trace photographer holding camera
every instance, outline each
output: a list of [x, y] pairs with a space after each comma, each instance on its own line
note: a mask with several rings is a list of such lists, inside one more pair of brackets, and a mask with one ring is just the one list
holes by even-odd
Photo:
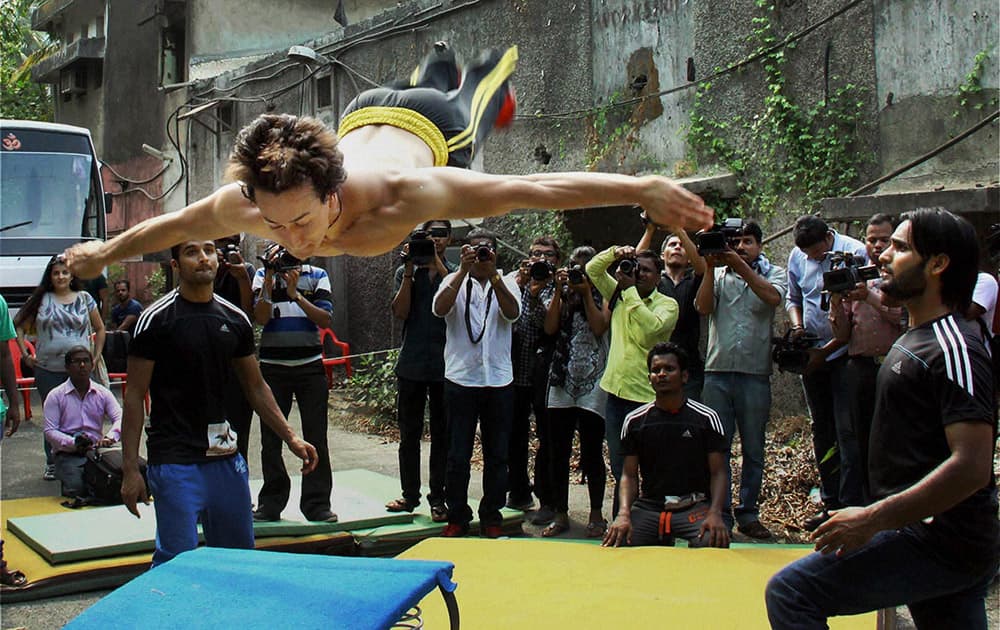
[[554, 276], [557, 290], [553, 292], [547, 305], [545, 332], [556, 337], [548, 380], [547, 411], [549, 419], [549, 436], [548, 470], [540, 470], [536, 459], [536, 474], [548, 474], [546, 486], [551, 494], [555, 514], [551, 522], [542, 532], [543, 538], [559, 535], [569, 528], [568, 508], [570, 463], [574, 431], [578, 429], [580, 437], [580, 466], [587, 479], [590, 504], [590, 512], [586, 531], [589, 538], [603, 537], [607, 525], [602, 512], [606, 481], [606, 472], [603, 453], [604, 429], [607, 395], [598, 385], [607, 363], [608, 349], [607, 332], [610, 316], [603, 299], [584, 272], [584, 267], [595, 254], [593, 247], [583, 246], [573, 250], [568, 268], [559, 269]]
[[442, 281], [433, 301], [433, 313], [446, 322], [445, 365], [445, 398], [449, 438], [446, 484], [448, 523], [441, 535], [447, 537], [466, 536], [473, 516], [468, 499], [470, 467], [477, 422], [480, 426], [483, 452], [483, 497], [478, 509], [481, 536], [497, 539], [502, 533], [502, 517], [500, 511], [506, 500], [507, 460], [513, 411], [511, 347], [513, 322], [520, 316], [519, 288], [513, 279], [502, 277], [496, 266], [496, 235], [478, 227], [467, 235], [467, 244], [462, 246], [460, 268]]
[[[561, 251], [557, 242], [550, 235], [534, 238], [529, 247], [529, 259], [522, 261], [518, 270], [509, 274], [519, 286], [522, 314], [514, 324], [512, 352], [514, 395], [514, 410], [508, 456], [507, 507], [527, 512], [533, 508], [532, 491], [539, 499], [540, 507], [531, 520], [534, 525], [548, 524], [554, 516], [552, 498], [547, 488], [549, 459], [549, 426], [545, 401], [553, 339], [545, 333], [546, 302], [550, 301], [555, 290], [554, 274], [561, 261]], [[535, 455], [535, 472], [533, 487], [528, 475], [530, 417], [534, 411], [538, 449]]]
[[[807, 404], [812, 418], [814, 450], [820, 477], [820, 490], [825, 509], [803, 524], [807, 531], [812, 531], [829, 517], [828, 510], [864, 503], [860, 454], [849, 410], [849, 391], [846, 371], [847, 349], [834, 336], [824, 304], [824, 274], [831, 271], [835, 254], [845, 252], [862, 261], [868, 256], [864, 244], [857, 240], [834, 231], [819, 217], [808, 215], [798, 218], [794, 228], [794, 241], [796, 246], [788, 256], [788, 290], [786, 308], [793, 336], [812, 334], [818, 338], [817, 346], [809, 350], [810, 358], [801, 378]], [[833, 449], [837, 454], [836, 458], [829, 456]]]
[[[688, 379], [684, 386], [687, 397], [701, 402], [704, 382], [704, 360], [700, 351], [700, 316], [695, 307], [694, 300], [706, 271], [705, 259], [698, 252], [695, 244], [683, 228], [668, 227], [669, 232], [661, 245], [661, 256], [665, 267], [656, 290], [678, 301], [679, 312], [678, 319], [670, 340], [684, 348], [689, 358]], [[655, 233], [661, 227], [648, 220], [644, 212], [640, 217], [646, 229], [635, 249], [642, 250], [650, 247]]]
[[[218, 267], [213, 286], [213, 293], [239, 308], [252, 320], [253, 316], [253, 298], [252, 279], [256, 273], [253, 265], [245, 261], [240, 250], [242, 235], [236, 234], [214, 240], [218, 263]], [[249, 465], [248, 447], [250, 430], [254, 411], [234, 374], [227, 382], [226, 401], [227, 416], [237, 435], [237, 449]]]
[[[904, 329], [904, 310], [881, 292], [879, 278], [856, 283], [852, 291], [831, 293], [829, 317], [835, 337], [849, 349], [846, 370], [847, 387], [850, 393], [848, 405], [852, 424], [857, 439], [862, 467], [865, 504], [869, 497], [869, 488], [867, 470], [869, 436], [874, 408], [877, 372], [885, 356]], [[869, 259], [877, 269], [881, 269], [880, 255], [889, 247], [892, 234], [896, 226], [893, 218], [884, 214], [875, 214], [866, 224], [865, 245]]]
[[[319, 327], [331, 327], [332, 303], [330, 282], [325, 269], [306, 264], [291, 255], [279, 245], [271, 243], [262, 258], [263, 268], [256, 272], [253, 286], [255, 294], [254, 319], [263, 329], [260, 339], [259, 356], [261, 374], [271, 390], [282, 414], [288, 418], [294, 396], [301, 416], [303, 438], [315, 446], [318, 459], [314, 470], [302, 478], [300, 509], [307, 520], [335, 522], [338, 516], [331, 511], [332, 476], [327, 439], [327, 414], [328, 388], [320, 344]], [[255, 521], [278, 521], [289, 499], [291, 484], [282, 456], [282, 440], [269, 426], [261, 422], [261, 463], [264, 482], [258, 497], [258, 506], [253, 517]]]
[[420, 450], [423, 432], [425, 403], [429, 406], [430, 448], [429, 483], [430, 492], [427, 497], [433, 522], [446, 522], [445, 489], [447, 454], [447, 422], [444, 404], [444, 354], [446, 323], [432, 313], [433, 297], [445, 276], [457, 268], [445, 259], [445, 251], [451, 240], [451, 223], [446, 220], [433, 220], [425, 223], [412, 233], [400, 256], [402, 263], [395, 272], [396, 292], [392, 302], [392, 314], [403, 322], [402, 343], [395, 371], [397, 378], [397, 418], [400, 434], [398, 454], [402, 496], [385, 504], [389, 512], [411, 512], [420, 504], [421, 494]]
[[[765, 434], [771, 406], [771, 370], [770, 352], [774, 315], [784, 298], [787, 288], [786, 271], [768, 260], [762, 251], [762, 230], [755, 221], [740, 221], [740, 227], [723, 252], [706, 255], [708, 270], [694, 300], [697, 311], [708, 317], [708, 352], [702, 402], [717, 413], [722, 422], [729, 447], [726, 460], [727, 477], [730, 473], [728, 465], [732, 441], [738, 428], [741, 437], [742, 461], [739, 501], [733, 510], [740, 533], [756, 539], [770, 539], [772, 534], [760, 521], [758, 501], [765, 467]], [[724, 516], [729, 523], [731, 499], [727, 493]]]
[[[44, 434], [53, 450], [56, 479], [61, 482], [61, 495], [72, 498], [83, 497], [88, 494], [84, 480], [85, 452], [92, 448], [110, 446], [120, 440], [121, 431], [122, 409], [112, 393], [104, 386], [92, 380], [93, 356], [86, 346], [74, 346], [65, 354], [65, 363], [68, 379], [49, 393], [44, 402]], [[111, 420], [113, 426], [106, 432], [102, 431], [105, 415]]]
[[[626, 415], [643, 405], [654, 401], [655, 395], [647, 374], [646, 357], [653, 345], [669, 338], [677, 322], [679, 308], [676, 300], [659, 293], [657, 289], [663, 264], [661, 258], [652, 250], [635, 251], [631, 246], [612, 246], [596, 255], [586, 266], [586, 274], [611, 308], [611, 337], [607, 365], [599, 385], [608, 395], [605, 417], [605, 430], [612, 471], [616, 484], [620, 481], [624, 459], [621, 443], [621, 431]], [[618, 490], [616, 487], [612, 518], [618, 515]], [[614, 277], [607, 271], [614, 263], [618, 264]]]

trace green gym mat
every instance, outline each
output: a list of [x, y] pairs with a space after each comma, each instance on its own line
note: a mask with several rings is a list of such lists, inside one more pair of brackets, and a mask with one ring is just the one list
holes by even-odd
[[[446, 524], [433, 522], [430, 515], [430, 505], [423, 500], [413, 513], [412, 522], [388, 523], [363, 529], [359, 528], [350, 529], [358, 545], [358, 553], [363, 556], [393, 556], [405, 550], [424, 539], [438, 536]], [[345, 483], [353, 487], [364, 487], [367, 497], [379, 497], [384, 504], [400, 495], [399, 479], [365, 470], [351, 470], [337, 473], [338, 483]], [[523, 512], [505, 508], [500, 511], [503, 517], [502, 528], [505, 535], [522, 535]], [[473, 535], [478, 533], [479, 520], [473, 520], [470, 529]], [[474, 512], [479, 498], [469, 496], [469, 500]], [[426, 496], [428, 488], [421, 488], [422, 494]]]
[[[142, 518], [137, 519], [122, 506], [117, 506], [65, 511], [58, 513], [12, 518], [7, 521], [7, 528], [52, 565], [85, 560], [153, 551], [155, 536], [155, 517], [152, 505], [138, 504]], [[280, 521], [255, 523], [255, 537], [260, 538], [282, 536], [306, 536], [409, 523], [414, 516], [407, 513], [387, 513], [380, 495], [372, 489], [386, 483], [399, 483], [391, 478], [364, 470], [337, 472], [331, 508], [340, 516], [337, 523], [308, 522], [298, 509], [300, 490], [300, 478], [294, 478], [289, 502]], [[252, 496], [256, 497], [262, 481], [251, 481]]]

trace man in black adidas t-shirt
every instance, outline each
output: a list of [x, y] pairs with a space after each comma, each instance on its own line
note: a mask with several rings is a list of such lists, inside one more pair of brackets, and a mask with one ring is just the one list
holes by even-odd
[[149, 489], [155, 497], [157, 532], [153, 567], [198, 544], [197, 524], [200, 516], [207, 545], [251, 549], [254, 543], [247, 465], [237, 449], [237, 437], [226, 415], [225, 393], [229, 378], [238, 377], [251, 404], [263, 420], [303, 462], [303, 475], [315, 468], [318, 458], [313, 446], [297, 437], [285, 420], [262, 377], [254, 355], [253, 332], [247, 315], [237, 306], [213, 294], [213, 283], [219, 263], [213, 241], [188, 241], [172, 248], [172, 265], [180, 277], [179, 287], [150, 306], [139, 318], [129, 350], [128, 381], [122, 430], [123, 458], [122, 499], [129, 510], [138, 517], [137, 500], [147, 501], [148, 493], [136, 462], [143, 418], [143, 400], [148, 390], [152, 399], [147, 435]]
[[996, 411], [989, 357], [975, 327], [961, 317], [970, 300], [975, 282], [978, 258], [977, 238], [971, 224], [942, 209], [921, 209], [907, 215], [892, 236], [892, 246], [881, 255], [884, 293], [904, 303], [910, 315], [910, 330], [896, 341], [879, 370], [868, 465], [874, 504], [837, 510], [813, 535], [818, 552], [788, 566], [772, 578], [765, 594], [772, 628], [826, 628], [826, 618], [907, 604], [918, 628], [987, 628], [984, 593], [997, 572], [1000, 541], [996, 487], [991, 468], [996, 437]]
[[730, 538], [722, 513], [728, 488], [727, 453], [729, 446], [719, 416], [711, 409], [686, 397], [683, 389], [688, 377], [688, 355], [676, 343], [657, 343], [646, 356], [649, 378], [656, 395], [655, 401], [638, 408], [626, 416], [622, 432], [624, 460], [623, 474], [619, 486], [620, 512], [604, 537], [603, 546], [673, 545], [675, 537], [685, 538], [691, 547], [728, 547]]

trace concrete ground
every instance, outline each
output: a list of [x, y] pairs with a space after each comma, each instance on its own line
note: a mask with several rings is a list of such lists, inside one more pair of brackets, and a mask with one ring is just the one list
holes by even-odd
[[[41, 407], [36, 398], [33, 402], [34, 420], [23, 423], [15, 435], [0, 442], [0, 496], [3, 500], [59, 494], [59, 483], [42, 480], [44, 460], [42, 446]], [[328, 439], [334, 471], [362, 468], [398, 478], [397, 444], [378, 437], [347, 431], [339, 427], [331, 414]], [[0, 605], [0, 625], [3, 629], [22, 628], [37, 630], [61, 627], [109, 591], [96, 591], [30, 602]], [[561, 537], [584, 537], [588, 513], [586, 487], [573, 483], [570, 489], [572, 529]], [[260, 430], [256, 418], [250, 437], [250, 477], [259, 477]], [[470, 497], [482, 496], [481, 475], [474, 469], [470, 485]], [[428, 469], [429, 443], [425, 442], [421, 452], [424, 475]], [[297, 409], [293, 406], [290, 422], [297, 432], [302, 433]], [[285, 448], [286, 464], [289, 470], [298, 470], [297, 460]], [[525, 523], [525, 535], [538, 535], [543, 528]], [[611, 488], [606, 491], [606, 505], [610, 506]], [[397, 497], [389, 496], [386, 501]]]

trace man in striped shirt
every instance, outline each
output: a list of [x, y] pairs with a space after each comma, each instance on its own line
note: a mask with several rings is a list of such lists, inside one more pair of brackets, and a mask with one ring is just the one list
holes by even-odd
[[[728, 442], [718, 415], [705, 405], [686, 398], [683, 387], [688, 377], [688, 354], [673, 342], [660, 342], [651, 349], [647, 357], [649, 378], [656, 395], [655, 401], [642, 406], [626, 416], [622, 431], [624, 466], [619, 487], [620, 511], [604, 537], [603, 546], [673, 545], [676, 537], [685, 538], [691, 547], [728, 547], [730, 538], [722, 513], [728, 491]], [[640, 470], [642, 478], [641, 489], [639, 483]]]
[[827, 617], [853, 614], [907, 604], [917, 628], [987, 628], [985, 593], [997, 572], [1000, 540], [996, 486], [991, 469], [996, 438], [996, 410], [989, 356], [976, 327], [961, 316], [969, 304], [976, 279], [978, 248], [974, 227], [947, 211], [935, 208], [910, 212], [893, 234], [890, 248], [882, 254], [882, 292], [903, 303], [909, 314], [910, 329], [893, 344], [879, 370], [868, 466], [874, 504], [837, 510], [813, 534], [817, 552], [788, 566], [772, 578], [765, 593], [769, 618], [773, 628], [825, 628]]
[[[327, 272], [322, 268], [306, 264], [283, 269], [278, 262], [281, 249], [274, 243], [265, 252], [265, 266], [257, 271], [252, 284], [255, 296], [254, 317], [256, 323], [264, 327], [261, 335], [259, 358], [264, 379], [270, 387], [283, 415], [288, 416], [294, 395], [300, 413], [303, 437], [315, 446], [318, 456], [317, 469], [302, 478], [300, 510], [309, 521], [336, 522], [338, 516], [331, 511], [332, 474], [327, 441], [327, 414], [328, 386], [323, 365], [319, 329], [331, 327], [332, 304], [331, 287]], [[261, 431], [261, 461], [264, 484], [261, 489], [254, 517], [256, 521], [276, 521], [288, 502], [291, 484], [282, 456], [282, 440], [262, 422]]]

